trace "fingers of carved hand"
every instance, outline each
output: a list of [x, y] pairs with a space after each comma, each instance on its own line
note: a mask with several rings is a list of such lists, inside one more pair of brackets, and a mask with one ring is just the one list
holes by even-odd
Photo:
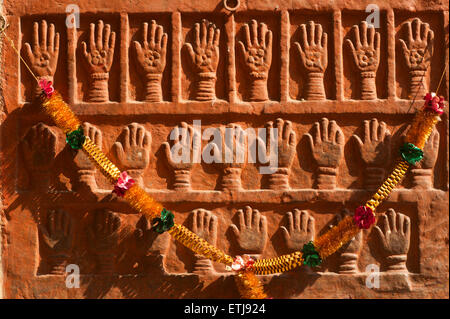
[[304, 67], [309, 71], [314, 72], [324, 72], [327, 66], [327, 34], [323, 32], [321, 24], [316, 24], [312, 21], [309, 21], [307, 25], [303, 23], [300, 27], [300, 43], [295, 42], [296, 47], [300, 54], [301, 59]]
[[121, 136], [121, 141], [114, 144], [115, 151], [118, 158], [122, 165], [127, 168], [142, 169], [146, 168], [149, 162], [149, 156], [151, 145], [151, 134], [141, 125], [137, 123], [132, 123], [123, 129], [123, 133]]
[[66, 250], [70, 248], [72, 237], [73, 229], [70, 217], [65, 211], [57, 209], [49, 211], [47, 217], [47, 222], [46, 227], [39, 225], [44, 240], [48, 246], [52, 249], [59, 251]]
[[195, 132], [191, 126], [184, 122], [183, 121], [180, 125], [175, 127], [171, 132], [169, 137], [172, 142], [172, 147], [170, 147], [170, 144], [166, 142], [163, 143], [165, 154], [170, 166], [176, 169], [189, 169], [193, 166], [194, 160], [194, 156], [197, 156], [200, 148], [198, 141], [199, 139], [198, 132]]
[[412, 70], [426, 70], [427, 64], [429, 63], [429, 59], [433, 53], [434, 32], [429, 27], [429, 23], [423, 23], [420, 19], [416, 18], [411, 22], [407, 22], [405, 23], [407, 34], [407, 40], [399, 39], [407, 67]]
[[258, 30], [258, 24], [255, 19], [248, 24], [243, 25], [246, 43], [239, 41], [238, 44], [242, 53], [243, 53], [245, 64], [254, 72], [266, 72], [270, 69], [272, 54], [272, 32], [267, 27], [266, 23], [259, 23], [259, 33]]
[[373, 25], [368, 25], [366, 21], [362, 21], [360, 27], [354, 25], [351, 32], [354, 36], [354, 44], [350, 39], [346, 39], [347, 46], [349, 47], [354, 57], [354, 61], [356, 65], [360, 71], [376, 71], [378, 67], [379, 62], [380, 50], [380, 36], [379, 32], [376, 32]]
[[390, 154], [390, 147], [389, 149], [391, 135], [387, 127], [386, 123], [382, 121], [380, 123], [375, 117], [370, 121], [364, 120], [364, 130], [363, 139], [356, 135], [357, 134], [353, 135], [354, 139], [358, 142], [358, 146], [363, 160], [366, 164], [370, 164], [372, 166], [377, 166], [382, 165], [387, 161]]
[[95, 73], [96, 72], [109, 72], [113, 61], [114, 52], [116, 35], [115, 32], [111, 32], [111, 26], [108, 24], [104, 25], [103, 20], [98, 20], [97, 29], [94, 23], [90, 23], [89, 53], [87, 49], [87, 44], [84, 42], [82, 42], [83, 55], [90, 66], [90, 71]]
[[96, 240], [98, 245], [102, 246], [103, 244], [108, 245], [113, 244], [113, 240], [117, 240], [120, 226], [121, 226], [121, 220], [119, 216], [115, 213], [108, 210], [100, 210], [95, 212], [94, 223], [92, 230], [93, 239]]
[[23, 141], [22, 146], [25, 159], [28, 163], [30, 165], [38, 169], [46, 170], [52, 165], [54, 157], [56, 156], [56, 142], [57, 138], [55, 133], [51, 129], [51, 128], [41, 122], [29, 129], [29, 131]]
[[150, 35], [148, 38], [148, 23], [143, 23], [143, 28], [142, 41], [143, 49], [139, 41], [134, 41], [134, 43], [137, 55], [138, 61], [141, 67], [143, 67], [146, 73], [162, 73], [165, 67], [166, 61], [167, 33], [163, 33], [163, 26], [156, 24], [156, 20], [151, 20], [151, 26]]
[[345, 141], [343, 132], [334, 120], [330, 121], [326, 118], [322, 118], [320, 122], [315, 123], [312, 130], [312, 134], [307, 133], [305, 135], [308, 139], [313, 155], [319, 165], [319, 166], [336, 167], [343, 154], [343, 149]]
[[201, 24], [197, 23], [194, 26], [195, 39], [193, 45], [189, 43], [185, 44], [192, 62], [194, 65], [197, 72], [216, 72], [219, 59], [219, 52], [220, 30], [216, 25], [204, 19], [203, 18]]
[[245, 214], [243, 210], [238, 210], [239, 228], [232, 223], [231, 228], [241, 248], [246, 251], [249, 252], [261, 253], [265, 246], [267, 239], [268, 231], [267, 220], [265, 216], [261, 215], [259, 211], [248, 206], [245, 206]]
[[[275, 123], [276, 127], [274, 129], [272, 121], [266, 124], [266, 131], [268, 131], [267, 145], [266, 149], [267, 153], [271, 153], [270, 146], [270, 142], [273, 138], [277, 139], [278, 148], [278, 165], [281, 167], [290, 167], [294, 158], [296, 150], [295, 151], [296, 143], [296, 134], [292, 126], [292, 122], [288, 121], [278, 118]], [[274, 133], [278, 136], [273, 136]]]
[[102, 144], [102, 133], [100, 129], [99, 129], [95, 126], [87, 122], [84, 122], [83, 125], [83, 129], [84, 135], [88, 137], [100, 148], [101, 148]]
[[[33, 28], [34, 29], [32, 47], [26, 42], [24, 46], [26, 55], [30, 63], [31, 67], [37, 76], [52, 76], [55, 74], [59, 52], [59, 33], [55, 33], [55, 28], [54, 24], [47, 25], [46, 20], [42, 20], [39, 28], [39, 23], [34, 21]], [[39, 30], [40, 28], [40, 36], [39, 34]]]
[[410, 218], [405, 215], [400, 213], [396, 213], [393, 209], [389, 209], [388, 212], [381, 217], [381, 227], [376, 226], [377, 233], [382, 243], [383, 247], [385, 251], [388, 255], [393, 255], [406, 254], [409, 248], [411, 228], [410, 222]]
[[425, 145], [423, 150], [424, 154], [423, 158], [418, 164], [419, 167], [428, 169], [433, 168], [436, 162], [439, 150], [439, 147], [440, 135], [436, 128], [434, 128], [428, 140]]
[[282, 226], [281, 228], [287, 247], [292, 250], [297, 250], [302, 249], [303, 245], [314, 239], [315, 233], [315, 221], [313, 217], [309, 215], [308, 211], [301, 211], [295, 208], [294, 213], [290, 212], [286, 213], [287, 223], [287, 227]]
[[217, 239], [217, 235], [218, 219], [216, 215], [212, 214], [212, 212], [207, 210], [201, 209], [197, 209], [192, 212], [192, 226], [193, 232], [197, 234], [200, 237], [204, 239], [211, 244], [215, 244]]

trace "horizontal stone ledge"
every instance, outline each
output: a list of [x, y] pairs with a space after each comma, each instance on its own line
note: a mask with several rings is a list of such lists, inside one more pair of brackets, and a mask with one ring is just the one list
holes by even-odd
[[[122, 102], [92, 103], [84, 102], [71, 105], [74, 112], [80, 116], [96, 116], [101, 115], [111, 117], [118, 116], [122, 117], [126, 116], [169, 115], [208, 115], [221, 114], [225, 113], [230, 114], [260, 115], [281, 114], [288, 116], [300, 114], [320, 115], [336, 113], [337, 114], [359, 114], [363, 115], [372, 114], [412, 114], [423, 105], [423, 101], [419, 98], [411, 108], [411, 100], [391, 99], [387, 100], [376, 100], [372, 101], [352, 100], [336, 101], [338, 100], [312, 101], [294, 101], [280, 102], [276, 101], [256, 102], [229, 103], [223, 100], [219, 100], [203, 102], [194, 101], [172, 102], [159, 102], [155, 103], [145, 102]], [[21, 104], [25, 112], [21, 115], [29, 118], [31, 114], [38, 115], [43, 114], [43, 110], [35, 107], [32, 103], [26, 102]]]
[[[166, 204], [183, 202], [184, 203], [203, 203], [214, 204], [218, 206], [222, 204], [238, 204], [242, 203], [257, 204], [291, 204], [301, 202], [307, 202], [311, 204], [318, 202], [338, 203], [342, 204], [351, 203], [358, 203], [362, 204], [371, 197], [374, 191], [337, 189], [328, 190], [306, 189], [297, 189], [283, 191], [269, 190], [216, 191], [210, 190], [199, 190], [183, 191], [146, 189], [147, 193], [158, 201]], [[75, 192], [47, 193], [42, 193], [52, 205], [59, 205], [67, 207], [78, 206], [88, 206], [95, 202], [102, 204], [118, 204], [127, 207], [126, 201], [111, 194], [111, 190], [99, 190], [87, 196], [81, 195]], [[409, 203], [416, 203], [426, 197], [435, 198], [446, 197], [446, 192], [436, 189], [426, 190], [404, 189], [399, 189], [392, 192], [390, 196], [385, 202], [390, 203], [404, 202]], [[29, 191], [18, 193], [23, 196], [39, 196], [39, 194]]]

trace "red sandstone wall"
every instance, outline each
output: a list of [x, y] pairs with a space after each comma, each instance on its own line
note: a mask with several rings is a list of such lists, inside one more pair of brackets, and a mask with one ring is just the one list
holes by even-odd
[[[175, 212], [175, 219], [231, 255], [247, 253], [265, 258], [300, 249], [302, 245], [335, 224], [342, 215], [366, 201], [392, 167], [403, 135], [427, 88], [435, 91], [448, 56], [448, 4], [443, 1], [341, 1], [327, 2], [241, 0], [236, 11], [224, 8], [222, 1], [99, 1], [77, 1], [81, 12], [79, 29], [67, 29], [65, 7], [73, 1], [3, 1], [10, 26], [7, 32], [37, 75], [50, 78], [84, 123], [85, 131], [121, 169], [126, 169], [151, 195]], [[1, 185], [3, 204], [0, 224], [4, 295], [8, 298], [232, 298], [239, 297], [232, 277], [222, 265], [206, 261], [173, 241], [167, 234], [155, 238], [142, 220], [111, 192], [111, 186], [81, 153], [73, 152], [65, 143], [64, 136], [35, 103], [36, 85], [9, 45], [2, 45]], [[364, 232], [316, 269], [299, 269], [282, 275], [260, 276], [270, 296], [277, 298], [448, 298], [448, 107], [427, 145], [422, 165], [410, 171], [402, 184], [379, 209], [378, 229]], [[236, 124], [244, 128], [260, 128], [271, 122], [287, 132], [279, 138], [280, 169], [271, 177], [260, 175], [256, 164], [226, 165], [199, 164], [182, 166], [168, 161], [164, 147], [171, 130], [182, 122], [192, 125], [193, 120], [202, 120], [202, 129]], [[380, 7], [380, 28], [365, 31], [366, 4], [375, 3]], [[80, 288], [66, 288], [65, 265], [78, 264], [81, 273]], [[365, 286], [368, 264], [380, 266], [380, 287], [371, 289]], [[448, 67], [440, 91], [448, 100]], [[211, 32], [202, 43], [202, 20], [207, 18], [206, 30]], [[148, 23], [148, 46], [143, 39], [144, 23]], [[357, 24], [362, 46], [358, 46], [353, 26]], [[97, 39], [100, 19], [103, 25], [103, 39]], [[47, 41], [42, 45], [42, 31], [47, 29]], [[90, 40], [90, 23], [94, 23], [92, 46]], [[152, 44], [152, 19], [155, 23], [155, 36]], [[196, 43], [196, 22], [201, 35]], [[258, 33], [253, 39], [253, 23]], [[238, 2], [229, 0], [228, 8]], [[417, 93], [417, 103], [410, 102]], [[423, 52], [427, 45], [434, 50]]]

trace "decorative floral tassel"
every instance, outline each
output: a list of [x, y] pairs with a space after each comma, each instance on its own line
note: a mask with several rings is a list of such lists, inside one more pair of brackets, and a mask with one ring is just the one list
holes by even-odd
[[417, 148], [423, 149], [434, 127], [440, 119], [439, 114], [435, 112], [424, 109], [417, 113], [406, 136], [405, 142], [414, 144]]
[[65, 134], [75, 131], [82, 125], [70, 108], [64, 101], [61, 96], [56, 90], [51, 95], [51, 97], [46, 99], [42, 104], [47, 114], [51, 116], [57, 126], [62, 129]]
[[124, 199], [137, 211], [143, 214], [150, 220], [160, 217], [161, 212], [163, 208], [163, 206], [146, 193], [143, 189], [136, 184], [132, 186], [126, 191], [124, 195]]
[[337, 225], [329, 230], [323, 235], [318, 238], [314, 241], [314, 246], [322, 259], [322, 260], [329, 256], [335, 252], [354, 237], [357, 235], [360, 229], [354, 222], [352, 216], [347, 216], [340, 221]]
[[235, 279], [241, 298], [248, 299], [267, 299], [267, 296], [265, 292], [263, 287], [253, 271], [249, 270], [243, 270], [238, 273], [235, 277]]
[[176, 223], [173, 227], [168, 230], [168, 231], [172, 236], [176, 240], [191, 250], [195, 253], [199, 254], [208, 258], [214, 261], [230, 265], [233, 263], [233, 258], [217, 248], [208, 243], [207, 241], [201, 238], [191, 231], [185, 227]]

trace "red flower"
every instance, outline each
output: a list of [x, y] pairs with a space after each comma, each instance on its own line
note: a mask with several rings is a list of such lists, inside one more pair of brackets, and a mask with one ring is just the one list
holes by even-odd
[[444, 104], [444, 100], [443, 96], [439, 97], [433, 92], [434, 93], [427, 93], [425, 97], [424, 96], [425, 102], [425, 108], [433, 111], [439, 114], [439, 115], [443, 113]]
[[375, 223], [375, 217], [371, 208], [366, 206], [359, 206], [355, 211], [355, 213], [353, 219], [356, 225], [361, 229], [366, 229], [370, 228], [371, 225]]
[[128, 176], [126, 171], [125, 171], [120, 174], [120, 175], [114, 188], [113, 192], [117, 194], [120, 197], [124, 197], [125, 193], [135, 182], [130, 176]]
[[52, 85], [52, 81], [47, 81], [46, 79], [42, 79], [39, 81], [39, 85], [42, 90], [43, 94], [48, 98], [50, 98], [54, 92], [55, 91], [53, 86]]
[[231, 267], [234, 271], [246, 270], [250, 270], [252, 268], [255, 261], [250, 257], [247, 255], [242, 256], [244, 257], [238, 256], [236, 257]]

